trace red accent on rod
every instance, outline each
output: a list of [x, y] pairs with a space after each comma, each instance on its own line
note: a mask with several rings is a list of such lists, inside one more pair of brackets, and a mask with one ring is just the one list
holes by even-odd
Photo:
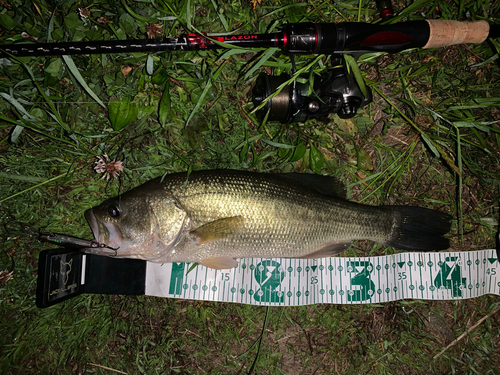
[[[282, 48], [285, 49], [287, 44], [287, 36], [285, 32], [283, 32], [283, 44]], [[277, 46], [278, 42], [278, 38], [276, 38], [276, 41], [275, 43]]]
[[198, 34], [194, 33], [188, 33], [187, 38], [190, 42], [194, 51], [196, 47], [197, 47], [201, 49], [206, 49], [207, 47], [207, 40], [205, 36], [203, 35]]
[[389, 32], [381, 32], [370, 36], [361, 42], [360, 46], [376, 46], [393, 45], [397, 45], [406, 44], [411, 42], [411, 38], [407, 35], [403, 33], [397, 32], [387, 31]]
[[313, 52], [316, 53], [318, 45], [318, 28], [316, 24], [314, 24], [315, 28], [315, 43]]
[[392, 8], [385, 8], [387, 9], [383, 9], [380, 13], [381, 18], [383, 19], [387, 17], [392, 17], [394, 14], [394, 12]]

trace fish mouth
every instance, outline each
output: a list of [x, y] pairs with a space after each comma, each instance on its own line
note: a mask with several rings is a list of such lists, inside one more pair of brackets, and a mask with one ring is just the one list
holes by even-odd
[[85, 252], [88, 253], [100, 255], [107, 255], [116, 256], [119, 247], [115, 244], [110, 242], [110, 234], [105, 224], [100, 222], [97, 218], [93, 212], [93, 209], [89, 209], [85, 211], [84, 215], [91, 229], [95, 240], [101, 245], [96, 248], [89, 248], [85, 249]]
[[95, 240], [99, 241], [99, 229], [97, 223], [96, 217], [93, 213], [92, 209], [89, 209], [85, 211], [84, 215], [92, 231]]

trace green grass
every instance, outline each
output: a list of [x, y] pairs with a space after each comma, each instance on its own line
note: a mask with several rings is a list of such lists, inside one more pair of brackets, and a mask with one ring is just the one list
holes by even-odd
[[[327, 124], [313, 120], [298, 124], [261, 123], [252, 115], [251, 90], [259, 72], [267, 68], [288, 72], [291, 66], [289, 56], [261, 50], [229, 55], [226, 51], [109, 55], [4, 59], [0, 62], [0, 216], [2, 225], [13, 218], [33, 226], [88, 238], [92, 236], [83, 216], [84, 210], [115, 194], [165, 173], [197, 169], [230, 168], [263, 171], [303, 171], [334, 175], [348, 186], [348, 198], [370, 204], [408, 204], [450, 211], [456, 219], [450, 237], [454, 251], [494, 247], [499, 215], [500, 99], [499, 40], [481, 45], [462, 45], [431, 51], [413, 50], [394, 55], [364, 55], [358, 64], [374, 95], [374, 102], [348, 122], [332, 116]], [[130, 374], [207, 373], [248, 373], [258, 353], [254, 373], [260, 374], [415, 374], [498, 374], [500, 366], [500, 321], [494, 315], [434, 361], [433, 356], [499, 304], [497, 295], [455, 302], [404, 301], [362, 306], [322, 305], [288, 308], [270, 308], [146, 297], [84, 295], [44, 310], [34, 307], [38, 253], [49, 246], [21, 233], [8, 233], [1, 230], [0, 270], [13, 271], [13, 279], [0, 286], [0, 372], [8, 374], [114, 373], [106, 367]], [[16, 0], [0, 3], [0, 45], [22, 40], [22, 31], [41, 40], [71, 41], [145, 37], [150, 18], [161, 25], [164, 36], [176, 36], [195, 29], [210, 33], [279, 30], [285, 22], [376, 21], [375, 2], [264, 1], [256, 5], [243, 1], [67, 2], [54, 5], [43, 0], [28, 2]], [[499, 23], [499, 1], [397, 1], [393, 5], [404, 13], [400, 21], [426, 18], [481, 19]], [[97, 155], [123, 161], [125, 168], [119, 179], [103, 180], [92, 168]], [[385, 248], [361, 241], [346, 254], [356, 256], [387, 254]], [[299, 68], [314, 62], [315, 56], [296, 57]], [[318, 62], [306, 69], [318, 73], [329, 66]], [[78, 16], [78, 7], [91, 10], [87, 20]], [[442, 322], [441, 326], [428, 323], [429, 315]], [[127, 110], [131, 117], [117, 116]]]

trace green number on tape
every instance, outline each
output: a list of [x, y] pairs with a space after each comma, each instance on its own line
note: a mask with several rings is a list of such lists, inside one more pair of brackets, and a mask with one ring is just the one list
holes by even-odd
[[461, 278], [461, 270], [460, 259], [457, 257], [446, 257], [444, 262], [440, 265], [440, 270], [438, 274], [434, 280], [434, 285], [438, 288], [442, 288], [451, 290], [453, 297], [462, 297], [462, 288], [464, 288], [468, 285], [466, 283], [466, 278]]
[[[355, 289], [351, 289], [348, 295], [348, 300], [351, 301], [357, 301], [355, 302], [364, 301], [370, 299], [375, 289], [375, 285], [373, 281], [369, 277], [369, 276], [373, 269], [373, 265], [367, 261], [347, 261], [347, 268], [349, 273], [357, 273], [351, 280], [351, 286], [355, 286]], [[361, 266], [363, 268], [360, 270]]]
[[169, 294], [181, 294], [185, 265], [187, 263], [173, 263], [172, 268], [169, 289]]
[[253, 273], [255, 279], [261, 288], [254, 294], [254, 299], [259, 302], [276, 302], [283, 303], [283, 294], [276, 290], [279, 287], [285, 276], [280, 263], [272, 260], [265, 260], [257, 265]]

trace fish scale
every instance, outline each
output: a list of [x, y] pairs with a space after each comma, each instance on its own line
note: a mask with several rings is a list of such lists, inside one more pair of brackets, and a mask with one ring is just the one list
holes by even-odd
[[[324, 243], [333, 240], [351, 241], [351, 237], [345, 236], [342, 232], [347, 233], [347, 228], [342, 223], [336, 223], [331, 213], [335, 209], [327, 206], [323, 196], [319, 201], [314, 193], [301, 191], [292, 186], [269, 179], [264, 181], [256, 180], [251, 175], [241, 176], [229, 175], [225, 180], [192, 177], [187, 189], [177, 182], [164, 188], [176, 197], [195, 224], [201, 225], [214, 220], [241, 215], [245, 217], [245, 228], [241, 233], [219, 242], [204, 245], [198, 252], [198, 259], [228, 255], [236, 257], [249, 256], [254, 257], [271, 256], [281, 256], [285, 251], [289, 257], [300, 257], [320, 249]], [[171, 260], [178, 261], [194, 249], [187, 245], [185, 250]], [[360, 233], [360, 237], [365, 237], [367, 233]], [[344, 216], [348, 213], [342, 213], [338, 216]], [[243, 188], [245, 193], [241, 193]]]
[[118, 249], [114, 255], [105, 249], [90, 249], [89, 252], [161, 262], [197, 262], [215, 268], [231, 268], [238, 263], [234, 259], [255, 257], [272, 258], [318, 258], [327, 257], [345, 250], [353, 240], [366, 239], [407, 250], [437, 250], [448, 248], [449, 241], [441, 236], [449, 231], [451, 219], [448, 214], [418, 207], [396, 206], [367, 206], [345, 200], [332, 187], [336, 185], [331, 177], [302, 174], [269, 174], [227, 170], [214, 170], [172, 174], [146, 183], [118, 197], [112, 198], [86, 212], [86, 217], [98, 241]]

